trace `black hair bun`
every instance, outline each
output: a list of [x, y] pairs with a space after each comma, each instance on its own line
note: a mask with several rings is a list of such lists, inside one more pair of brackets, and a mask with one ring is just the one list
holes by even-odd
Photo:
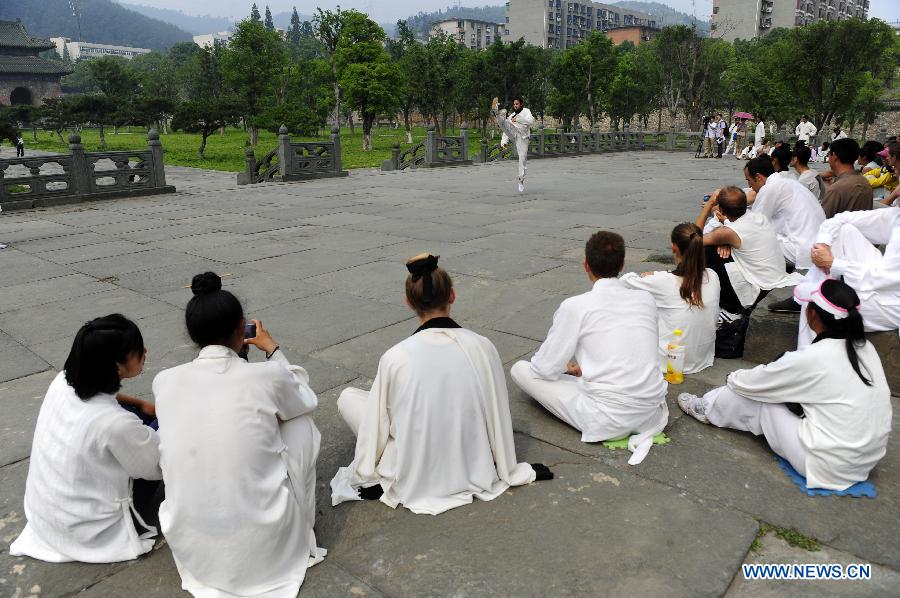
[[222, 289], [222, 282], [220, 277], [213, 272], [207, 272], [193, 276], [191, 286], [191, 290], [194, 296], [201, 296], [216, 292]]

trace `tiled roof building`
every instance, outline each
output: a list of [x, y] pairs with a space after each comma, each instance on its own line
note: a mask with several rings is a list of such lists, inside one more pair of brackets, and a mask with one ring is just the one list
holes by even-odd
[[0, 21], [0, 105], [23, 104], [39, 106], [44, 98], [61, 96], [60, 78], [71, 71], [59, 63], [37, 56], [41, 52], [55, 48], [55, 44], [49, 40], [30, 37], [21, 21]]

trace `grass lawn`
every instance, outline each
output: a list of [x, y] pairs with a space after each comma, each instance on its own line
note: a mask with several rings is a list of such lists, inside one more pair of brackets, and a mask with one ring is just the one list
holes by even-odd
[[[198, 157], [200, 135], [177, 132], [161, 135], [166, 164], [234, 172], [242, 171], [245, 167], [245, 146], [249, 138], [249, 133], [238, 128], [228, 128], [223, 135], [216, 134], [208, 138], [204, 160]], [[407, 146], [404, 129], [374, 128], [372, 134], [373, 151], [362, 151], [362, 129], [358, 126], [354, 134], [347, 128], [343, 128], [341, 135], [343, 169], [380, 167], [383, 161], [390, 157], [392, 144], [399, 142], [402, 148]], [[146, 149], [146, 134], [141, 128], [130, 128], [121, 128], [118, 134], [113, 134], [111, 127], [106, 129], [107, 150]], [[26, 149], [32, 149], [68, 153], [68, 146], [60, 144], [55, 132], [39, 131], [37, 141], [31, 140], [31, 135], [26, 132]], [[260, 130], [258, 146], [254, 149], [258, 161], [277, 145], [277, 135]], [[95, 129], [84, 129], [81, 134], [85, 151], [99, 151], [99, 132]], [[474, 154], [479, 148], [477, 131], [470, 131], [470, 152]], [[413, 130], [414, 144], [424, 140], [426, 132], [422, 126]], [[313, 138], [291, 137], [295, 141], [317, 140]]]

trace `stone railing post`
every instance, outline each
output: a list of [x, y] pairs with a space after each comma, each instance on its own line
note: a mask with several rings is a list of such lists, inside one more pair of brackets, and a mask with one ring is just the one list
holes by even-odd
[[[789, 137], [790, 133], [787, 125], [782, 125], [779, 130], [779, 139], [774, 141], [783, 141], [789, 143], [790, 139]], [[748, 137], [749, 139], [749, 134]]]
[[480, 163], [484, 164], [488, 162], [489, 146], [489, 142], [487, 138], [483, 136], [481, 139], [480, 152]]
[[7, 197], [7, 193], [5, 188], [4, 181], [6, 166], [0, 165], [0, 205], [5, 201]]
[[163, 152], [163, 148], [157, 131], [151, 128], [148, 132], [148, 143], [151, 153], [151, 186], [156, 187], [162, 187], [166, 185]]
[[73, 134], [69, 136], [69, 148], [72, 159], [72, 166], [69, 175], [70, 190], [72, 194], [85, 195], [94, 192], [93, 166], [87, 159], [85, 154], [80, 135]]
[[462, 122], [460, 126], [461, 148], [461, 161], [468, 161], [469, 148], [469, 144], [468, 123]]
[[590, 132], [590, 151], [593, 153], [599, 153], [600, 149], [599, 144], [600, 137], [598, 134], [598, 129], [596, 125], [592, 125]]
[[630, 127], [629, 123], [624, 123], [623, 127], [624, 141], [624, 148], [627, 152], [630, 148], [630, 144], [629, 131]]
[[238, 173], [237, 181], [239, 185], [249, 184], [253, 184], [256, 174], [257, 163], [252, 146], [248, 146], [245, 151], [245, 171], [242, 173]]
[[[333, 171], [336, 175], [342, 172], [342, 157], [341, 148], [340, 129], [334, 126], [331, 130], [331, 136], [333, 159]], [[399, 162], [399, 144], [394, 144], [397, 148], [397, 159], [395, 164]]]
[[676, 127], [673, 123], [670, 128], [666, 135], [666, 147], [668, 150], [673, 151], [676, 149], [676, 136], [677, 134]]
[[542, 123], [538, 128], [538, 157], [543, 157], [545, 154], [545, 133], [544, 126]]
[[429, 124], [427, 130], [425, 149], [425, 162], [426, 166], [430, 166], [436, 162], [437, 148], [437, 144], [436, 133], [434, 124]]
[[576, 141], [576, 153], [583, 153], [583, 131], [580, 122], [577, 122], [575, 126], [574, 133]]
[[881, 127], [878, 132], [877, 141], [878, 141], [883, 144], [886, 142], [887, 138], [887, 130], [885, 127]]
[[293, 158], [290, 138], [286, 127], [283, 123], [279, 129], [278, 134], [278, 145], [277, 152], [279, 163], [278, 165], [280, 177], [284, 180], [293, 173]]

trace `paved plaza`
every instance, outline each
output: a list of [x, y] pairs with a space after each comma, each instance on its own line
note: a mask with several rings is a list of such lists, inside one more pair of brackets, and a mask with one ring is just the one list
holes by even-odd
[[[346, 503], [332, 509], [328, 483], [338, 467], [351, 462], [355, 440], [337, 413], [336, 397], [347, 384], [369, 388], [381, 353], [416, 330], [417, 322], [403, 302], [404, 261], [421, 250], [440, 255], [458, 290], [453, 318], [494, 341], [507, 367], [537, 349], [562, 298], [590, 288], [581, 264], [585, 240], [597, 229], [614, 229], [627, 240], [627, 271], [671, 268], [668, 236], [674, 224], [695, 219], [703, 194], [718, 185], [743, 182], [736, 160], [694, 160], [689, 153], [637, 152], [530, 162], [526, 193], [516, 194], [514, 163], [393, 173], [354, 171], [345, 179], [238, 187], [233, 174], [178, 168], [166, 169], [177, 194], [0, 214], [0, 273], [0, 596], [179, 596], [181, 583], [164, 539], [149, 555], [131, 563], [52, 565], [8, 555], [8, 546], [25, 524], [22, 503], [33, 429], [43, 393], [65, 359], [77, 328], [90, 318], [118, 311], [138, 321], [149, 351], [145, 372], [122, 390], [152, 400], [150, 386], [155, 373], [195, 357], [182, 320], [191, 276], [210, 269], [224, 275], [224, 285], [242, 300], [248, 316], [262, 320], [291, 361], [307, 367], [321, 403], [314, 417], [323, 436], [318, 471], [316, 532], [329, 557], [309, 571], [300, 596], [768, 596], [897, 596], [900, 586], [900, 448], [896, 434], [873, 476], [878, 498], [806, 497], [780, 471], [764, 442], [747, 434], [708, 427], [682, 414], [673, 400], [680, 391], [700, 392], [723, 382], [728, 372], [754, 363], [726, 359], [669, 390], [671, 444], [655, 447], [640, 466], [627, 465], [629, 453], [580, 442], [579, 434], [554, 418], [510, 384], [510, 401], [520, 460], [546, 463], [556, 474], [555, 480], [512, 489], [492, 502], [479, 502], [435, 517], [391, 509], [379, 502]], [[875, 563], [871, 582], [748, 582], [739, 569], [744, 562]], [[822, 551], [806, 552], [769, 533], [751, 550], [762, 523], [795, 530], [822, 543]]]

